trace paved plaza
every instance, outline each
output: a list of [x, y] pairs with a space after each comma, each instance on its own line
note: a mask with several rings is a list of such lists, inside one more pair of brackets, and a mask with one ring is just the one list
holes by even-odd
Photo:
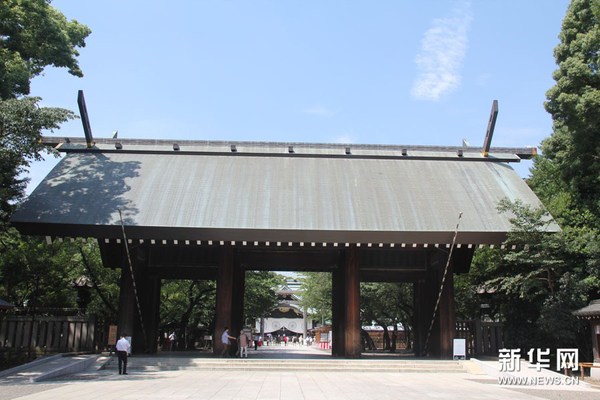
[[[469, 361], [465, 363], [465, 371], [460, 373], [380, 372], [316, 371], [289, 371], [221, 370], [207, 371], [190, 369], [162, 370], [159, 365], [167, 365], [168, 357], [156, 362], [159, 368], [147, 370], [140, 364], [150, 359], [132, 357], [129, 375], [118, 375], [113, 366], [101, 370], [89, 369], [85, 372], [36, 383], [25, 380], [12, 380], [8, 377], [0, 378], [0, 400], [19, 399], [93, 400], [130, 399], [276, 399], [289, 400], [312, 399], [319, 400], [410, 399], [509, 399], [513, 400], [538, 399], [573, 399], [600, 400], [600, 390], [583, 381], [573, 385], [540, 383], [535, 386], [499, 385], [495, 370], [498, 362]], [[322, 359], [328, 355], [319, 349], [298, 346], [262, 348], [257, 352], [250, 351], [250, 359], [275, 360], [285, 358], [297, 358]], [[185, 358], [174, 353], [174, 357]], [[562, 376], [555, 374], [553, 379]]]

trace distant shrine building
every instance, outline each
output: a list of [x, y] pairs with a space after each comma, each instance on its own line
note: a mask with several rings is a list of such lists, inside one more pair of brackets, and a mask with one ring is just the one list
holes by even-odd
[[264, 338], [269, 337], [275, 338], [284, 336], [299, 337], [307, 338], [307, 333], [313, 329], [313, 321], [309, 317], [304, 309], [300, 305], [301, 294], [300, 287], [300, 280], [289, 277], [275, 292], [278, 302], [275, 308], [267, 315], [263, 318], [259, 318], [254, 325], [255, 332]]
[[[455, 325], [453, 274], [468, 272], [474, 252], [482, 246], [500, 246], [511, 228], [509, 216], [497, 212], [498, 201], [506, 198], [536, 207], [541, 203], [509, 164], [533, 156], [533, 149], [448, 147], [189, 141], [105, 139], [44, 138], [66, 155], [12, 217], [12, 223], [24, 234], [47, 236], [48, 240], [73, 237], [95, 238], [99, 244], [104, 266], [122, 270], [118, 329], [132, 333], [134, 352], [156, 351], [161, 279], [208, 279], [217, 281], [215, 338], [227, 327], [237, 333], [242, 327], [245, 270], [302, 271], [330, 271], [333, 288], [332, 355], [353, 358], [361, 355], [359, 282], [406, 282], [414, 284], [414, 346], [417, 353], [443, 358], [451, 357]], [[215, 353], [220, 353], [220, 342], [215, 340]], [[440, 305], [432, 319], [438, 296]], [[446, 271], [445, 285], [440, 285]]]

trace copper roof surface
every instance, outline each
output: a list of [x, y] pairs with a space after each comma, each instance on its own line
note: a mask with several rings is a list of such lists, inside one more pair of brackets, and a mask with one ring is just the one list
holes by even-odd
[[[164, 143], [149, 150], [148, 143], [124, 143], [122, 151], [115, 150], [114, 141], [88, 150], [72, 143], [61, 144], [62, 150], [70, 149], [64, 158], [33, 192], [12, 218], [12, 222], [25, 233], [55, 236], [114, 238], [121, 235], [121, 214], [130, 238], [141, 239], [367, 243], [447, 243], [451, 241], [459, 213], [463, 212], [458, 243], [473, 244], [500, 244], [511, 227], [508, 216], [497, 212], [497, 203], [505, 197], [536, 207], [541, 204], [528, 186], [507, 163], [472, 152], [457, 157], [455, 149], [412, 148], [406, 157], [397, 146], [266, 144], [242, 144], [233, 149], [223, 143], [197, 145], [194, 151], [184, 152], [165, 148]], [[551, 223], [548, 231], [558, 231], [558, 227]], [[350, 147], [350, 154], [345, 154], [345, 147]], [[289, 146], [293, 146], [294, 153], [289, 153]]]

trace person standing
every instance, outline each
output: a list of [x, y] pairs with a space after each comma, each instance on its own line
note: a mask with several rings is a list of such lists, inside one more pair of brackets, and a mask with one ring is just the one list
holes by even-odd
[[231, 344], [230, 340], [236, 340], [236, 338], [230, 335], [228, 331], [228, 327], [225, 327], [223, 333], [221, 337], [221, 341], [223, 345], [223, 350], [221, 354], [221, 357], [227, 357], [229, 356], [230, 344]]
[[169, 335], [170, 347], [170, 351], [173, 351], [177, 346], [177, 336], [174, 330], [173, 332]]
[[247, 348], [249, 344], [249, 339], [247, 335], [244, 331], [245, 330], [241, 330], [238, 342], [240, 359], [241, 358], [248, 357]]
[[119, 374], [127, 375], [127, 368], [128, 356], [131, 352], [131, 345], [129, 341], [125, 338], [125, 333], [122, 333], [119, 339], [116, 344], [116, 350], [118, 358], [118, 366]]

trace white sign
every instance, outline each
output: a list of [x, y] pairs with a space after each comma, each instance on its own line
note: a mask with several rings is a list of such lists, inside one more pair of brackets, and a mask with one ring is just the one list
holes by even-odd
[[453, 342], [453, 359], [466, 359], [466, 339], [454, 339]]

